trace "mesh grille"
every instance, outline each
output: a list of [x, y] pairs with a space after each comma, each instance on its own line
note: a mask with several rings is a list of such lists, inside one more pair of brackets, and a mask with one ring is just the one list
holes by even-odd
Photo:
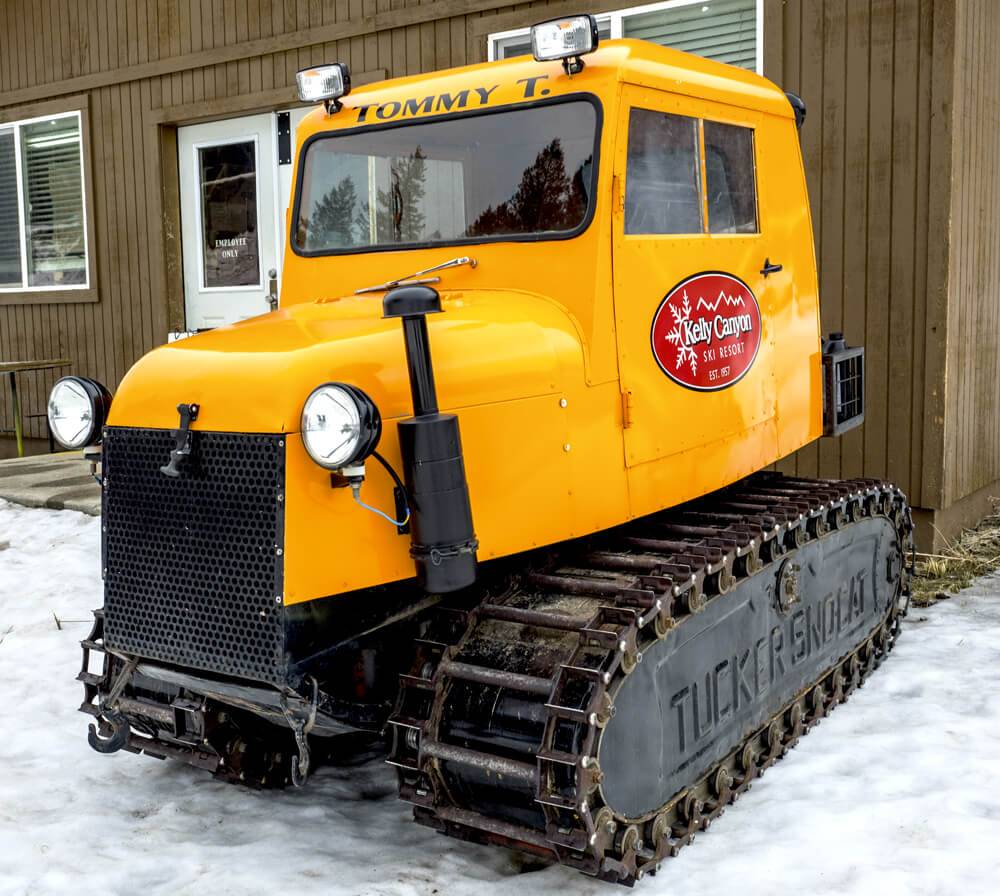
[[835, 411], [837, 424], [842, 424], [860, 415], [863, 411], [863, 356], [858, 355], [836, 361], [835, 381], [836, 385], [836, 404]]
[[284, 681], [283, 607], [274, 598], [282, 593], [282, 562], [276, 551], [283, 546], [284, 447], [280, 436], [196, 432], [190, 470], [175, 480], [158, 471], [167, 462], [175, 440], [169, 431], [109, 427], [104, 440], [104, 542], [106, 637], [108, 645], [127, 653], [212, 672], [274, 683]]
[[864, 348], [836, 347], [832, 348], [824, 347], [823, 359], [824, 371], [824, 435], [836, 436], [860, 425], [864, 420]]

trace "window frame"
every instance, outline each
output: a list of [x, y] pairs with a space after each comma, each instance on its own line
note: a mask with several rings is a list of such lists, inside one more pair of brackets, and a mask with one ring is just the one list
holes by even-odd
[[[90, 126], [89, 121], [89, 99], [86, 95], [0, 111], [0, 131], [13, 129], [15, 136], [15, 155], [18, 211], [21, 217], [20, 238], [20, 255], [22, 271], [22, 285], [0, 286], [0, 306], [31, 304], [56, 304], [98, 301], [96, 261], [96, 244], [92, 194]], [[84, 284], [28, 286], [26, 197], [23, 173], [23, 154], [21, 128], [39, 122], [74, 117], [78, 120], [80, 137], [80, 169], [83, 219], [85, 278]]]
[[[296, 256], [307, 258], [356, 255], [383, 252], [402, 252], [420, 249], [480, 245], [495, 243], [529, 243], [562, 241], [576, 238], [588, 230], [596, 214], [599, 197], [598, 185], [601, 171], [601, 151], [603, 139], [604, 113], [602, 103], [596, 95], [588, 92], [576, 92], [528, 102], [517, 102], [454, 113], [448, 113], [371, 125], [318, 132], [307, 138], [297, 154], [295, 191], [292, 208], [293, 226], [289, 235], [289, 244]], [[592, 180], [594, 191], [583, 219], [578, 226], [571, 230], [548, 233], [508, 234], [447, 240], [348, 247], [337, 249], [308, 250], [300, 246], [297, 239], [297, 227], [293, 224], [299, 220], [306, 159], [311, 145], [319, 140], [436, 122], [497, 114], [574, 102], [587, 102], [595, 109], [595, 123]]]
[[[657, 2], [596, 13], [595, 17], [599, 24], [610, 22], [610, 39], [622, 39], [624, 32], [624, 20], [636, 15], [695, 5], [705, 0], [661, 0]], [[524, 38], [530, 36], [530, 26], [487, 34], [487, 57], [490, 62], [497, 61], [500, 42], [514, 38]], [[762, 76], [764, 65], [763, 46], [764, 0], [756, 0], [755, 13], [755, 72]]]

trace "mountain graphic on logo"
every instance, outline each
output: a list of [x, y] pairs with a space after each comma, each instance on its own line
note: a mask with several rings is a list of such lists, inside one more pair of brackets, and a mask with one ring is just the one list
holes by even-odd
[[745, 303], [742, 296], [735, 296], [727, 295], [723, 290], [714, 303], [706, 301], [704, 298], [699, 298], [696, 306], [696, 310], [705, 309], [712, 312], [716, 311], [723, 302], [729, 307], [745, 307]]

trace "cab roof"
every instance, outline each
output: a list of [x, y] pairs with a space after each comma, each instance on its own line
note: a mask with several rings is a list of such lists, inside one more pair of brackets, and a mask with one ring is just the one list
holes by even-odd
[[584, 56], [585, 70], [571, 77], [565, 74], [560, 62], [537, 62], [529, 55], [382, 81], [360, 86], [342, 100], [342, 109], [329, 115], [321, 105], [306, 117], [300, 126], [299, 139], [306, 139], [314, 133], [374, 125], [386, 125], [445, 113], [465, 113], [521, 102], [556, 98], [564, 94], [593, 93], [608, 107], [614, 99], [617, 86], [623, 82], [789, 118], [795, 115], [781, 88], [756, 73], [641, 40], [623, 39], [602, 42], [594, 53]]

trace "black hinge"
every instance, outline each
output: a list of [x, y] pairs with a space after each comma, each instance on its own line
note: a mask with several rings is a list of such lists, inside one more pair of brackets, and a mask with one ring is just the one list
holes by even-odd
[[279, 165], [284, 165], [291, 164], [292, 160], [292, 147], [290, 123], [290, 112], [278, 112], [277, 117], [278, 147], [278, 161]]

